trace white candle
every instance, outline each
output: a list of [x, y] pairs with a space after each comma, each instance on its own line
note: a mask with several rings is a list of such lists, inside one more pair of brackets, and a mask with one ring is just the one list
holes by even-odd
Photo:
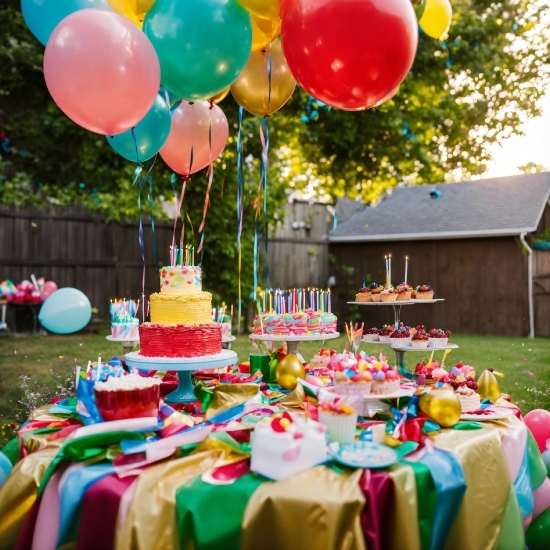
[[391, 287], [391, 278], [392, 280], [391, 273], [391, 255], [390, 253], [388, 258], [389, 268], [389, 284]]
[[389, 276], [388, 269], [388, 257], [386, 256], [385, 255], [386, 272], [386, 286], [388, 283], [388, 274]]
[[405, 261], [405, 275], [404, 282], [407, 283], [408, 269], [408, 256], [406, 256]]

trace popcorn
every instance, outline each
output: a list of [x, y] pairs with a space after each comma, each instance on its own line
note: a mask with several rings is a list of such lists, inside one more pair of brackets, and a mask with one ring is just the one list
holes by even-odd
[[156, 385], [160, 386], [161, 382], [161, 378], [147, 377], [143, 377], [137, 374], [132, 374], [122, 377], [110, 377], [104, 382], [97, 382], [94, 386], [94, 391], [123, 391], [140, 390], [150, 388]]

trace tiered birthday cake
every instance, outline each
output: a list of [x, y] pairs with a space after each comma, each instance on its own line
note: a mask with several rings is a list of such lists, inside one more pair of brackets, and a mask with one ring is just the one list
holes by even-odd
[[164, 266], [160, 271], [160, 293], [152, 294], [150, 298], [150, 322], [140, 325], [140, 355], [147, 357], [193, 357], [218, 354], [222, 352], [222, 331], [220, 323], [212, 322], [212, 294], [202, 291], [202, 276], [200, 267], [189, 265]]
[[139, 320], [136, 316], [139, 304], [131, 300], [116, 300], [110, 304], [111, 324], [111, 337], [115, 339], [126, 340], [133, 340], [137, 341], [139, 338]]

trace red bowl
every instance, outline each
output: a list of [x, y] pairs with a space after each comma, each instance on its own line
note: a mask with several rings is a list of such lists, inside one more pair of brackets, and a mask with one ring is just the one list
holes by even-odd
[[100, 414], [104, 421], [111, 421], [131, 418], [152, 417], [157, 417], [160, 397], [160, 386], [156, 385], [149, 388], [132, 390], [102, 391], [94, 390], [96, 405]]

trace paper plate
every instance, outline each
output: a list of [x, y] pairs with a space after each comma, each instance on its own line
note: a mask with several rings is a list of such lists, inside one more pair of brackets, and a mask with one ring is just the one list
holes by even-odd
[[347, 443], [341, 446], [334, 454], [334, 458], [341, 464], [354, 468], [383, 468], [391, 465], [395, 463], [399, 460], [398, 454], [391, 448], [386, 446], [370, 442], [362, 442]]
[[497, 420], [506, 418], [512, 415], [513, 413], [512, 409], [502, 408], [489, 408], [492, 414], [488, 415], [484, 414], [461, 414], [460, 420], [469, 421], [475, 421], [480, 422]]

